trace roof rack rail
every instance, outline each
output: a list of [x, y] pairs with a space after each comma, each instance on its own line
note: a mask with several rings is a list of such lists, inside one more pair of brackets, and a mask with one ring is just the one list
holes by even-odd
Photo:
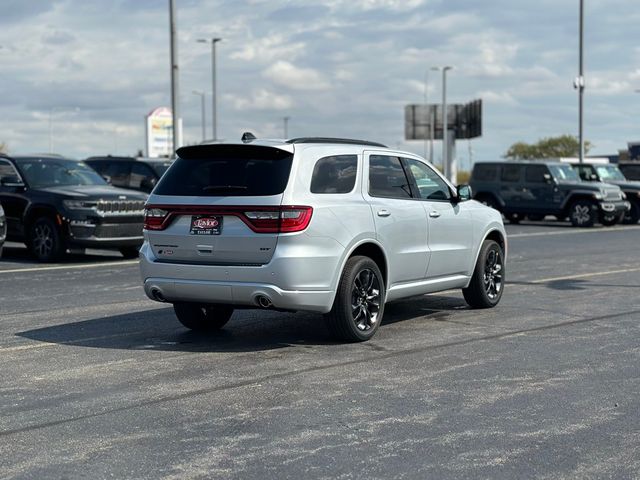
[[376, 142], [362, 140], [342, 138], [320, 137], [301, 137], [287, 140], [286, 143], [293, 144], [316, 143], [326, 143], [349, 144], [362, 145], [373, 146], [377, 147], [388, 148], [386, 145]]

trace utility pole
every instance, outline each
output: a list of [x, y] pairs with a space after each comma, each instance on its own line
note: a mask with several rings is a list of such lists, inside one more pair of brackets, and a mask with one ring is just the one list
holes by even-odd
[[210, 39], [197, 39], [197, 43], [211, 43], [211, 52], [212, 58], [211, 62], [212, 74], [212, 126], [213, 140], [216, 141], [218, 137], [217, 136], [217, 81], [216, 58], [216, 44], [222, 40], [222, 38], [214, 37]]
[[284, 138], [285, 140], [288, 139], [288, 123], [290, 118], [289, 116], [285, 116], [284, 118], [283, 116], [284, 128]]
[[445, 66], [442, 70], [442, 113], [443, 135], [442, 143], [443, 149], [443, 172], [446, 178], [450, 179], [450, 167], [448, 153], [448, 123], [446, 91], [446, 75], [447, 71], [451, 70], [452, 66]]
[[577, 83], [576, 87], [579, 93], [579, 162], [584, 163], [584, 145], [583, 128], [584, 114], [583, 110], [584, 106], [584, 90], [585, 88], [584, 73], [584, 0], [580, 0], [579, 25], [579, 76], [576, 83]]
[[174, 0], [169, 0], [170, 18], [170, 46], [171, 68], [171, 94], [172, 116], [172, 132], [173, 152], [170, 152], [171, 157], [179, 146], [179, 88], [178, 84], [179, 78], [178, 72], [179, 74], [177, 59], [177, 49], [175, 15], [175, 7]]

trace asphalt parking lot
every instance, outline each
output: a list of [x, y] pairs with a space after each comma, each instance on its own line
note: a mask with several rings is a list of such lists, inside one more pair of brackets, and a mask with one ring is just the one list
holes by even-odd
[[372, 341], [362, 344], [336, 344], [330, 340], [320, 316], [257, 311], [236, 312], [225, 330], [217, 336], [195, 335], [181, 327], [168, 307], [145, 299], [135, 263], [101, 251], [68, 258], [63, 264], [42, 265], [31, 262], [24, 249], [9, 243], [0, 265], [0, 478], [531, 478], [639, 478], [640, 467], [640, 226], [576, 230], [561, 222], [509, 226], [509, 254], [506, 290], [500, 306], [491, 310], [468, 310], [459, 292], [451, 291], [388, 305], [382, 327]]

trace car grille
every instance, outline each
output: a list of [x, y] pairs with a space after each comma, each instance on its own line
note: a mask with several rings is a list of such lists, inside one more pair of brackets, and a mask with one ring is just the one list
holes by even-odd
[[143, 215], [145, 201], [139, 200], [101, 200], [97, 202], [96, 209], [99, 214], [104, 215]]
[[605, 200], [621, 200], [622, 198], [622, 193], [620, 190], [616, 189], [607, 189], [605, 192]]
[[143, 233], [142, 223], [133, 223], [131, 224], [105, 224], [97, 225], [93, 234], [94, 237], [99, 238], [115, 238], [138, 237], [142, 237]]

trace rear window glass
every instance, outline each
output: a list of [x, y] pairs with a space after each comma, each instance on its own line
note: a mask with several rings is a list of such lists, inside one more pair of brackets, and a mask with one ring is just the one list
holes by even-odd
[[478, 164], [474, 167], [473, 174], [473, 179], [477, 181], [494, 181], [497, 179], [498, 165], [484, 165]]
[[503, 165], [502, 170], [502, 181], [509, 182], [516, 182], [520, 181], [521, 167], [520, 165]]
[[321, 158], [315, 165], [311, 182], [311, 192], [323, 194], [339, 193], [348, 193], [352, 191], [355, 185], [357, 168], [357, 155], [338, 155]]
[[178, 151], [179, 157], [173, 164], [159, 182], [154, 193], [161, 195], [188, 196], [269, 196], [283, 193], [288, 181], [292, 160], [292, 154], [275, 148], [255, 146], [200, 146], [184, 148]]

